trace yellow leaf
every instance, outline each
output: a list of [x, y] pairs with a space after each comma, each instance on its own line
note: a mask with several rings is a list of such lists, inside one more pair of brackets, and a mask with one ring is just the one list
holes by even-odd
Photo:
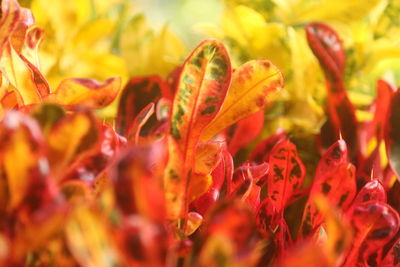
[[230, 9], [226, 9], [225, 13], [223, 14], [222, 25], [225, 35], [237, 41], [239, 45], [246, 47], [247, 46], [251, 46], [247, 48], [250, 49], [253, 44], [251, 42], [251, 38], [260, 35], [259, 29], [263, 27], [266, 24], [263, 16], [256, 11], [246, 6], [240, 5]]
[[209, 140], [215, 135], [225, 128], [250, 115], [264, 108], [274, 100], [280, 90], [283, 86], [283, 76], [279, 69], [268, 60], [252, 60], [239, 67], [232, 75], [232, 83], [228, 91], [227, 95], [220, 111], [214, 119], [205, 129], [201, 138], [201, 141], [205, 141]]
[[103, 224], [101, 219], [96, 214], [85, 207], [83, 207], [76, 210], [70, 220], [66, 223], [65, 230], [66, 238], [68, 246], [72, 254], [82, 267], [109, 267], [117, 265], [116, 252], [111, 240], [105, 224]]
[[138, 15], [131, 19], [122, 34], [120, 44], [121, 53], [127, 64], [129, 73], [132, 75], [141, 75], [158, 74], [166, 77], [172, 69], [182, 63], [182, 57], [186, 55], [186, 50], [182, 42], [169, 30], [167, 26], [163, 27], [159, 33], [149, 27], [144, 16]]
[[195, 161], [194, 172], [199, 174], [203, 174], [206, 175], [211, 173], [219, 163], [221, 154], [221, 148], [222, 144], [220, 143], [200, 143], [196, 150], [195, 157]]
[[29, 173], [31, 168], [37, 164], [37, 157], [34, 153], [32, 148], [29, 144], [29, 138], [26, 134], [24, 129], [20, 128], [14, 133], [12, 138], [8, 142], [8, 149], [4, 153], [4, 165], [5, 171], [7, 175], [7, 180], [9, 189], [10, 199], [9, 205], [9, 209], [14, 209], [22, 201], [25, 196], [25, 191], [27, 190], [29, 183]]
[[301, 2], [303, 5], [298, 14], [298, 18], [297, 16], [292, 23], [296, 23], [318, 21], [325, 20], [340, 21], [346, 23], [361, 19], [367, 15], [379, 4], [384, 0], [372, 0], [368, 1], [360, 0], [354, 0], [350, 1], [346, 0], [322, 0], [320, 1], [314, 1], [309, 5], [304, 4], [305, 1]]
[[200, 226], [203, 220], [203, 218], [199, 213], [195, 212], [189, 212], [187, 218], [187, 225], [185, 230], [185, 234], [188, 236], [195, 232]]
[[56, 173], [61, 171], [74, 159], [78, 152], [78, 148], [82, 142], [82, 140], [87, 134], [91, 126], [89, 118], [81, 113], [77, 113], [69, 117], [67, 117], [58, 122], [53, 128], [48, 137], [47, 140], [49, 147], [49, 160], [52, 167], [52, 171]]
[[197, 174], [193, 173], [195, 174], [192, 174], [189, 181], [188, 196], [189, 203], [196, 199], [203, 194], [207, 192], [212, 183], [212, 177], [209, 173], [208, 175]]

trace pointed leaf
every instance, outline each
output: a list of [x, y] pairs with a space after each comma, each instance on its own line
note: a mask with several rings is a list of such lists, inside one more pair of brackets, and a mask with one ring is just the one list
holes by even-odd
[[302, 222], [299, 235], [306, 237], [310, 234], [315, 232], [321, 224], [323, 219], [314, 204], [314, 197], [320, 194], [324, 195], [330, 203], [331, 205], [340, 207], [344, 211], [348, 208], [354, 198], [356, 193], [355, 172], [355, 167], [348, 162], [346, 143], [342, 140], [339, 140], [327, 150], [321, 159], [318, 164], [310, 194], [309, 199], [304, 210]]
[[209, 40], [200, 44], [186, 61], [180, 76], [178, 87], [173, 104], [171, 124], [171, 134], [178, 143], [183, 145], [182, 149], [183, 153], [188, 153], [188, 148], [192, 148], [197, 141], [203, 129], [211, 122], [218, 112], [225, 98], [231, 77], [231, 69], [229, 56], [223, 45], [217, 41]]
[[148, 105], [143, 108], [130, 124], [128, 129], [127, 132], [127, 138], [128, 142], [135, 144], [138, 144], [141, 130], [143, 126], [149, 119], [153, 114], [154, 112], [154, 103], [149, 103]]
[[228, 91], [227, 96], [220, 111], [214, 120], [206, 128], [201, 138], [202, 141], [209, 140], [215, 135], [227, 127], [252, 114], [260, 110], [262, 110], [272, 102], [282, 87], [283, 89], [283, 77], [280, 70], [268, 60], [252, 60], [239, 67], [234, 73], [232, 77], [232, 84]]

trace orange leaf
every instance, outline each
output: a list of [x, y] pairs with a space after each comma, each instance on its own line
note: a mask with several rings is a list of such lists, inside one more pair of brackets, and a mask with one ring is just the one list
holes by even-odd
[[176, 218], [184, 215], [185, 207], [188, 205], [186, 197], [189, 183], [188, 178], [189, 173], [193, 167], [195, 150], [202, 131], [213, 119], [219, 110], [225, 97], [231, 78], [231, 68], [229, 56], [224, 46], [220, 43], [214, 40], [207, 40], [199, 45], [185, 62], [179, 79], [177, 91], [173, 103], [171, 121], [170, 157], [166, 172], [164, 183], [169, 207], [176, 212], [170, 214], [170, 218]]
[[104, 82], [99, 82], [95, 80], [89, 79], [82, 79], [76, 78], [66, 79], [62, 81], [54, 93], [50, 94], [47, 100], [63, 105], [83, 105], [87, 106], [91, 108], [100, 108], [104, 107], [108, 105], [114, 100], [118, 93], [121, 85], [121, 79], [118, 77], [114, 77], [109, 79]]

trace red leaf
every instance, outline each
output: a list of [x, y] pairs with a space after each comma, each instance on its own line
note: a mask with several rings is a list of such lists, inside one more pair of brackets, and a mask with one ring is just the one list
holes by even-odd
[[253, 151], [249, 159], [257, 163], [261, 163], [269, 160], [270, 153], [273, 148], [277, 143], [286, 138], [286, 133], [281, 129], [277, 129], [276, 133], [260, 142]]
[[268, 177], [268, 196], [271, 200], [271, 202], [276, 208], [278, 212], [282, 212], [288, 203], [294, 192], [301, 188], [305, 175], [305, 168], [301, 160], [298, 156], [296, 146], [288, 140], [283, 140], [274, 146], [270, 154], [269, 163], [271, 167]]
[[213, 205], [219, 199], [220, 193], [221, 188], [225, 182], [228, 183], [228, 181], [231, 182], [233, 174], [233, 160], [231, 154], [223, 148], [222, 153], [222, 157], [220, 162], [218, 166], [214, 170], [211, 174], [212, 176], [212, 184], [207, 192], [194, 201], [192, 204], [196, 211], [202, 215], [205, 215], [206, 213]]
[[400, 266], [400, 238], [396, 240], [393, 245], [388, 252], [382, 262], [379, 266], [386, 267], [392, 267], [396, 266], [396, 267]]
[[246, 188], [251, 189], [251, 186], [257, 182], [261, 178], [268, 173], [269, 169], [269, 164], [264, 162], [263, 164], [252, 166], [242, 166], [235, 169], [232, 179], [231, 183], [228, 182], [227, 191], [228, 194], [233, 194], [237, 196], [241, 196], [245, 195], [249, 193]]
[[357, 195], [354, 201], [354, 205], [357, 205], [364, 202], [371, 201], [386, 202], [387, 198], [385, 189], [381, 183], [378, 179], [373, 179], [373, 180], [364, 185]]
[[315, 173], [315, 180], [322, 179], [319, 177], [322, 177], [325, 173], [330, 172], [334, 172], [335, 169], [339, 166], [344, 163], [348, 163], [349, 162], [346, 142], [343, 140], [338, 140], [335, 144], [331, 145], [327, 151], [324, 154], [320, 160], [317, 166]]
[[228, 147], [230, 154], [234, 155], [244, 146], [254, 140], [261, 132], [263, 128], [264, 122], [264, 109], [257, 112], [238, 122], [235, 127], [234, 133], [232, 137], [229, 142]]
[[367, 201], [359, 204], [355, 206], [351, 221], [355, 231], [355, 236], [352, 247], [346, 259], [344, 266], [350, 266], [363, 265], [368, 266], [367, 261], [369, 256], [381, 248], [394, 237], [394, 235], [398, 232], [400, 220], [398, 213], [386, 203], [374, 201]]
[[[349, 146], [350, 155], [352, 160], [355, 161], [358, 153], [357, 120], [356, 121], [355, 110], [348, 97], [344, 85], [344, 78], [345, 56], [342, 44], [338, 36], [334, 30], [325, 24], [319, 23], [311, 23], [305, 27], [308, 43], [314, 54], [318, 59], [324, 71], [327, 82], [328, 96], [327, 111], [328, 119], [327, 124], [333, 131], [335, 139], [338, 139], [341, 133]], [[331, 144], [324, 144], [325, 146]]]
[[400, 120], [400, 92], [398, 89], [393, 95], [390, 105], [388, 113], [387, 122], [385, 129], [385, 138], [387, 154], [389, 161], [390, 166], [398, 178], [400, 177], [400, 124], [398, 123]]
[[140, 134], [142, 128], [153, 114], [154, 112], [154, 103], [149, 104], [143, 108], [130, 124], [128, 130], [126, 134], [128, 142], [138, 145]]
[[[368, 144], [371, 140], [372, 137], [376, 136], [377, 140], [377, 148], [382, 140], [384, 140], [384, 137], [386, 125], [385, 125], [387, 117], [390, 107], [390, 103], [393, 96], [396, 90], [393, 86], [385, 81], [381, 79], [377, 81], [377, 94], [375, 102], [370, 110], [374, 113], [374, 117], [371, 122], [367, 122], [361, 130], [360, 137], [360, 149], [365, 150]], [[364, 156], [366, 151], [363, 151]]]
[[[249, 207], [239, 200], [223, 202], [216, 207], [215, 207], [206, 219], [202, 231], [205, 242], [209, 242], [213, 240], [213, 238], [223, 237], [226, 242], [229, 242], [234, 251], [232, 257], [240, 254], [242, 258], [253, 252], [255, 248], [257, 236], [256, 225], [253, 212], [249, 208]], [[204, 266], [210, 266], [209, 264]]]
[[150, 221], [145, 218], [138, 216], [132, 216], [124, 219], [121, 225], [116, 232], [115, 239], [121, 253], [121, 256], [124, 261], [124, 266], [148, 266], [161, 267], [166, 266], [168, 250], [171, 246], [170, 238], [170, 234], [165, 227], [161, 224]]
[[157, 221], [162, 222], [165, 218], [165, 213], [164, 196], [161, 187], [161, 175], [165, 165], [165, 157], [164, 144], [159, 142], [147, 147], [133, 147], [121, 155], [114, 166], [111, 170], [111, 174], [114, 184], [114, 192], [116, 203], [125, 215], [138, 214], [147, 218], [153, 221]]
[[344, 72], [345, 64], [345, 55], [342, 44], [336, 32], [332, 28], [325, 24], [316, 22], [307, 25], [305, 29], [307, 38], [309, 45], [313, 52], [317, 57], [320, 63], [323, 67], [325, 74], [329, 80], [341, 80]]
[[172, 98], [170, 89], [167, 83], [160, 77], [155, 75], [156, 76], [137, 77], [130, 79], [128, 83], [125, 86], [121, 94], [116, 121], [116, 129], [118, 133], [125, 136], [129, 126], [137, 115], [151, 102], [157, 102], [162, 97], [171, 100]]
[[318, 211], [314, 205], [314, 197], [317, 195], [322, 193], [327, 198], [331, 205], [340, 207], [342, 210], [346, 210], [354, 199], [356, 193], [355, 172], [354, 166], [348, 162], [346, 143], [342, 140], [339, 140], [329, 148], [318, 163], [313, 184], [311, 188], [310, 196], [305, 208], [299, 234], [304, 237], [305, 237], [314, 232], [322, 223], [322, 218]]

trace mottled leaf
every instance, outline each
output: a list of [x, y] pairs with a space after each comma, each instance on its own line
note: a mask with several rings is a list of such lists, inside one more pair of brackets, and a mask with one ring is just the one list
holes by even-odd
[[353, 215], [351, 219], [355, 231], [355, 235], [351, 250], [347, 256], [345, 264], [343, 266], [357, 266], [367, 265], [368, 257], [382, 247], [393, 238], [397, 231], [398, 233], [400, 220], [398, 213], [386, 203], [375, 201], [368, 201], [359, 204], [354, 207]]
[[303, 183], [305, 175], [305, 168], [297, 153], [295, 145], [286, 139], [275, 145], [270, 154], [269, 164], [271, 169], [268, 176], [268, 196], [278, 212], [282, 212], [287, 205], [293, 194], [296, 190], [300, 189]]
[[311, 188], [309, 199], [304, 210], [302, 221], [299, 234], [305, 237], [314, 232], [321, 225], [323, 218], [314, 205], [314, 201], [313, 198], [317, 195], [322, 194], [327, 198], [331, 205], [339, 207], [344, 211], [346, 210], [352, 202], [356, 194], [355, 171], [355, 167], [349, 163], [347, 155], [347, 148], [346, 144], [343, 140], [339, 140], [327, 150], [319, 162], [317, 168], [315, 175], [314, 182]]
[[194, 172], [200, 174], [210, 174], [215, 168], [219, 163], [221, 158], [222, 144], [223, 143], [213, 142], [210, 142], [206, 143], [200, 143], [196, 149], [196, 152], [194, 168]]
[[[170, 155], [174, 153], [174, 157], [182, 157], [178, 162], [170, 156], [164, 180], [167, 201], [171, 207], [175, 206], [178, 213], [170, 214], [171, 218], [177, 218], [177, 216], [183, 216], [185, 212], [185, 207], [184, 200], [190, 180], [194, 161], [195, 149], [203, 130], [212, 120], [216, 116], [225, 97], [231, 78], [231, 69], [229, 56], [224, 46], [220, 43], [214, 40], [207, 40], [200, 44], [189, 57], [184, 64], [179, 80], [178, 87], [173, 103], [171, 118], [171, 130]], [[175, 192], [182, 192], [181, 196], [175, 194]]]
[[280, 70], [268, 60], [252, 60], [239, 67], [234, 73], [232, 77], [232, 83], [228, 91], [227, 96], [220, 111], [214, 120], [206, 128], [201, 138], [202, 142], [208, 140], [225, 128], [254, 113], [265, 108], [267, 106], [274, 100], [281, 88], [283, 88], [283, 77]]
[[274, 134], [260, 142], [258, 144], [253, 151], [249, 159], [254, 162], [259, 163], [269, 160], [269, 156], [274, 146], [282, 140], [286, 138], [286, 134], [282, 129], [278, 129]]

